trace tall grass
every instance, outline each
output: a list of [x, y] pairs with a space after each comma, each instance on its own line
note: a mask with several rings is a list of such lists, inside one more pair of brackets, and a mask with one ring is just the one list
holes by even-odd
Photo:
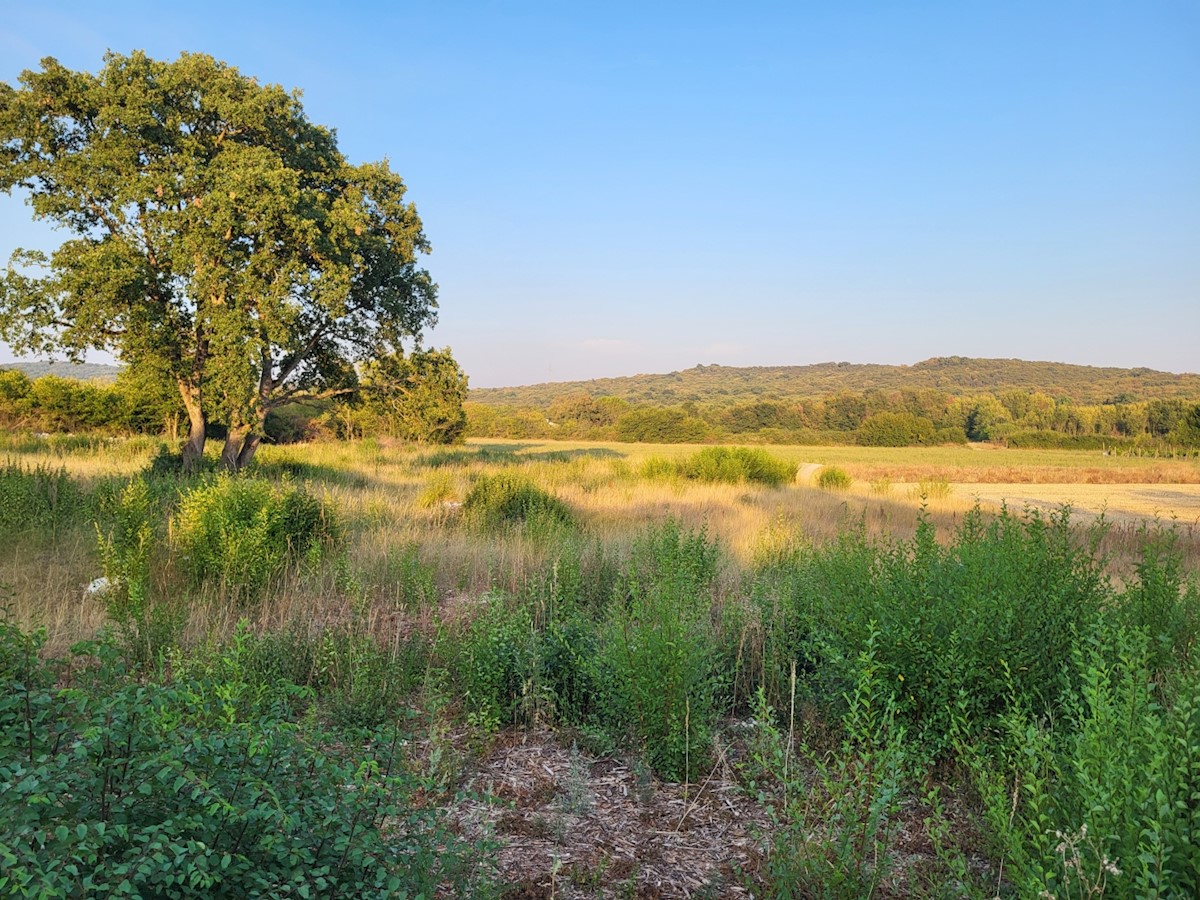
[[[112, 635], [105, 644], [148, 681], [158, 669], [224, 685], [236, 720], [285, 683], [295, 711], [347, 735], [421, 710], [435, 744], [451, 721], [481, 750], [499, 728], [569, 727], [573, 739], [645, 761], [662, 777], [695, 783], [732, 762], [775, 817], [755, 891], [765, 896], [868, 896], [902, 874], [914, 893], [953, 883], [969, 895], [1193, 895], [1197, 884], [1198, 692], [1200, 617], [1194, 533], [1183, 526], [1081, 525], [1066, 507], [1050, 512], [916, 507], [905, 498], [825, 491], [804, 484], [766, 491], [749, 475], [753, 454], [623, 446], [620, 457], [522, 447], [433, 453], [380, 445], [264, 448], [264, 469], [278, 478], [103, 478], [92, 455], [10, 463], [0, 481], [24, 513], [0, 556], [21, 619], [63, 622], [56, 652], [107, 614]], [[898, 849], [903, 819], [910, 839], [938, 848], [936, 864], [922, 883]], [[102, 569], [123, 589], [78, 620], [81, 586]], [[454, 781], [446, 751], [430, 790], [444, 791]], [[70, 565], [28, 549], [54, 547], [66, 559], [68, 540], [81, 543]], [[961, 801], [954, 826], [937, 798]], [[186, 617], [156, 624], [155, 605]], [[721, 731], [729, 717], [754, 724], [731, 734]]]

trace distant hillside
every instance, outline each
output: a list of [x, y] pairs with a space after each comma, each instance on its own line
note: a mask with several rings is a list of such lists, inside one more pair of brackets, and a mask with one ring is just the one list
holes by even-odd
[[1200, 374], [1175, 374], [1143, 368], [1127, 369], [1017, 360], [948, 357], [930, 359], [908, 366], [838, 363], [829, 362], [805, 366], [748, 367], [700, 366], [680, 372], [541, 384], [519, 387], [471, 390], [469, 399], [486, 404], [544, 408], [559, 397], [581, 394], [618, 397], [635, 403], [676, 404], [690, 401], [698, 403], [731, 403], [757, 399], [782, 400], [823, 397], [845, 391], [860, 392], [934, 389], [954, 395], [998, 392], [1006, 390], [1038, 391], [1083, 404], [1098, 404], [1116, 400], [1131, 402], [1159, 399], [1200, 397]]
[[10, 369], [24, 372], [29, 378], [34, 379], [46, 375], [52, 375], [85, 381], [113, 382], [121, 367], [109, 365], [88, 363], [74, 363], [60, 361], [58, 362], [22, 362], [0, 363], [0, 369]]

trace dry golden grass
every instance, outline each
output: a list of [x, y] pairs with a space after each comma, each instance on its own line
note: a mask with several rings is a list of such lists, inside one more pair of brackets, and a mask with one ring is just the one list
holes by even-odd
[[[975, 504], [1052, 509], [1067, 503], [1090, 515], [1105, 509], [1114, 524], [1104, 544], [1117, 569], [1126, 569], [1136, 554], [1138, 516], [1177, 518], [1186, 566], [1200, 568], [1200, 486], [1183, 476], [1195, 476], [1200, 465], [1051, 451], [975, 451], [959, 448], [884, 450], [869, 448], [772, 448], [768, 451], [802, 464], [795, 484], [781, 488], [645, 479], [638, 471], [651, 456], [678, 458], [696, 451], [695, 446], [513, 442], [490, 440], [444, 450], [412, 448], [389, 443], [327, 444], [262, 448], [261, 461], [265, 471], [292, 470], [337, 509], [347, 536], [340, 575], [328, 564], [314, 572], [299, 567], [283, 576], [262, 602], [246, 607], [231, 605], [218, 589], [190, 598], [189, 638], [225, 633], [247, 615], [258, 628], [279, 627], [295, 622], [316, 623], [348, 617], [354, 595], [367, 600], [373, 616], [384, 618], [402, 602], [402, 557], [407, 553], [428, 574], [438, 598], [478, 596], [490, 590], [515, 591], [551, 566], [563, 540], [518, 529], [484, 533], [463, 523], [459, 506], [480, 474], [513, 467], [569, 504], [581, 524], [573, 540], [599, 545], [620, 560], [647, 524], [673, 517], [688, 529], [705, 529], [727, 549], [727, 584], [732, 588], [757, 555], [781, 546], [825, 542], [849, 527], [863, 527], [870, 536], [910, 537], [923, 507], [942, 535], [948, 535]], [[94, 531], [79, 527], [53, 546], [32, 542], [0, 551], [0, 582], [6, 586], [10, 611], [22, 622], [49, 628], [51, 653], [96, 632], [105, 619], [102, 603], [84, 597], [84, 586], [100, 573]], [[149, 458], [116, 450], [111, 454], [29, 454], [23, 463], [52, 462], [85, 479], [136, 472]], [[829, 492], [813, 487], [814, 473], [829, 463], [843, 467], [856, 479], [848, 492]], [[158, 595], [184, 592], [164, 548]], [[916, 481], [946, 488], [922, 499]], [[1017, 473], [1002, 483], [988, 481], [997, 472]], [[1053, 484], [1040, 480], [1050, 471], [1061, 477]], [[1150, 480], [1178, 474], [1174, 483]]]

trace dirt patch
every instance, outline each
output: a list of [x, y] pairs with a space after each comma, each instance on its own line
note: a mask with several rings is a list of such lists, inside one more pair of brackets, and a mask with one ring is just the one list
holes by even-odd
[[572, 748], [568, 740], [547, 730], [504, 733], [480, 762], [463, 787], [478, 799], [461, 802], [452, 812], [465, 837], [491, 836], [501, 844], [494, 860], [504, 880], [512, 885], [506, 898], [663, 897], [751, 897], [742, 873], [753, 870], [761, 853], [759, 836], [768, 831], [766, 811], [748, 797], [728, 767], [720, 762], [702, 783], [688, 786], [660, 782], [636, 762], [592, 757]]

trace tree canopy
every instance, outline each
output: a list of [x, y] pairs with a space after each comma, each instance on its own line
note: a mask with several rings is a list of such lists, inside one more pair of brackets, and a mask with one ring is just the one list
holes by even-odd
[[75, 359], [89, 348], [112, 349], [130, 368], [154, 373], [177, 387], [191, 422], [184, 462], [195, 462], [202, 453], [209, 420], [229, 426], [223, 461], [237, 469], [254, 456], [268, 411], [299, 395], [332, 396], [355, 388], [355, 362], [394, 354], [436, 322], [436, 287], [416, 259], [431, 248], [401, 178], [384, 162], [351, 165], [338, 149], [334, 132], [307, 119], [297, 94], [263, 84], [204, 54], [185, 54], [168, 63], [136, 52], [126, 56], [109, 53], [99, 74], [72, 71], [48, 57], [39, 71], [24, 71], [16, 88], [0, 82], [0, 190], [24, 190], [34, 214], [73, 235], [52, 253], [16, 250], [0, 283], [0, 336], [22, 351], [63, 352]]

